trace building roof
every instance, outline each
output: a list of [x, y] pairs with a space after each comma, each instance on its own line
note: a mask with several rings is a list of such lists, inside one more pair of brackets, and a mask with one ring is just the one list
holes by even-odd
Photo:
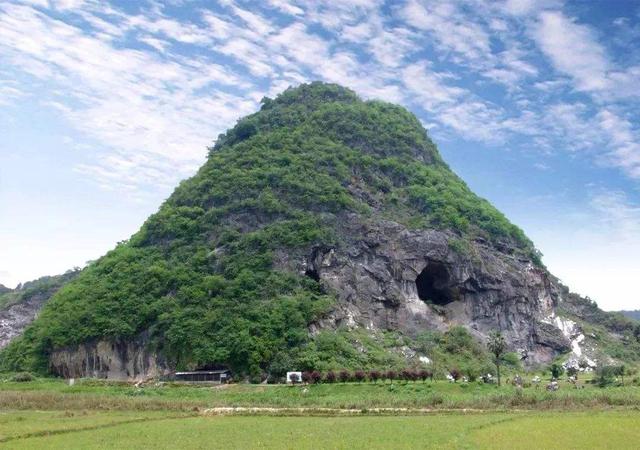
[[223, 370], [203, 371], [197, 371], [179, 372], [175, 372], [175, 375], [193, 375], [214, 374], [224, 374], [230, 372], [227, 368]]

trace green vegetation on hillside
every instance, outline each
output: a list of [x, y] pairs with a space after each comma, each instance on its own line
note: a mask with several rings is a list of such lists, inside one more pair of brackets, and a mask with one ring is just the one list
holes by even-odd
[[6, 289], [0, 289], [0, 310], [7, 308], [15, 304], [37, 297], [48, 298], [64, 285], [74, 279], [79, 274], [79, 269], [69, 271], [64, 274], [55, 276], [46, 276], [20, 285], [14, 290]]
[[86, 268], [75, 281], [65, 286], [46, 306], [35, 323], [0, 355], [0, 369], [45, 371], [51, 350], [97, 339], [130, 338], [148, 331], [152, 345], [179, 369], [221, 365], [229, 366], [235, 373], [258, 377], [289, 364], [326, 366], [329, 353], [323, 350], [326, 337], [310, 338], [307, 326], [329, 310], [334, 299], [312, 279], [283, 269], [275, 262], [279, 253], [308, 254], [314, 245], [340, 246], [340, 237], [336, 225], [347, 211], [367, 216], [389, 217], [413, 227], [433, 227], [451, 230], [463, 239], [478, 237], [509, 248], [539, 263], [538, 254], [525, 235], [490, 204], [477, 196], [447, 167], [417, 119], [404, 108], [377, 101], [361, 101], [352, 91], [333, 85], [314, 83], [287, 90], [274, 100], [264, 98], [261, 111], [240, 120], [235, 127], [219, 137], [202, 169], [192, 178], [182, 182], [156, 214], [152, 215], [135, 235]]

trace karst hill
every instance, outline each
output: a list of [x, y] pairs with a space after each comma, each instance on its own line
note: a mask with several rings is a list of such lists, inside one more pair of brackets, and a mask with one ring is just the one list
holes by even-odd
[[595, 364], [605, 358], [637, 357], [638, 341], [623, 339], [633, 333], [634, 322], [600, 311], [594, 303], [569, 293], [545, 268], [531, 240], [487, 201], [475, 195], [444, 161], [418, 119], [402, 107], [379, 101], [364, 101], [348, 88], [316, 82], [288, 89], [274, 99], [264, 98], [259, 111], [238, 121], [234, 127], [218, 137], [199, 173], [183, 182], [131, 238], [85, 268], [46, 303], [33, 323], [0, 354], [0, 367], [12, 370], [41, 370], [65, 376], [140, 378], [182, 368], [226, 367], [238, 375], [259, 378], [282, 375], [288, 369], [382, 368], [435, 361], [432, 351], [449, 329], [466, 330], [478, 349], [489, 332], [500, 329], [524, 366], [546, 363], [561, 355], [571, 363]]

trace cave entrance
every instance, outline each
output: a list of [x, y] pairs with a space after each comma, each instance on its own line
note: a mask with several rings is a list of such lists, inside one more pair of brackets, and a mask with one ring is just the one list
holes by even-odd
[[416, 279], [416, 285], [418, 296], [421, 300], [438, 305], [445, 305], [455, 300], [449, 287], [449, 274], [446, 266], [440, 263], [430, 262], [422, 271]]
[[310, 268], [305, 271], [305, 276], [306, 276], [312, 279], [317, 282], [321, 281], [320, 280], [320, 277], [318, 271], [314, 268]]

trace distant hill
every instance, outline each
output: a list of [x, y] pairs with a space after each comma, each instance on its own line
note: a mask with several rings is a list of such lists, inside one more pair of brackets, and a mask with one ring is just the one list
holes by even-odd
[[640, 310], [622, 310], [618, 312], [629, 318], [637, 320], [640, 320]]
[[0, 290], [0, 348], [5, 347], [11, 340], [20, 335], [29, 324], [33, 321], [44, 304], [63, 286], [72, 280], [79, 274], [79, 270], [72, 270], [64, 274], [55, 276], [46, 276], [20, 285], [14, 290], [8, 289]]

